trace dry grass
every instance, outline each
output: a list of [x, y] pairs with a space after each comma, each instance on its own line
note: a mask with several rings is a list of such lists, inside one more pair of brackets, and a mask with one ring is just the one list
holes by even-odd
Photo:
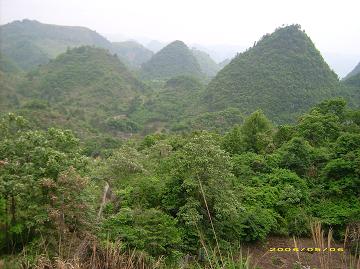
[[[348, 226], [345, 232], [344, 240], [343, 245], [344, 252], [342, 254], [342, 268], [351, 269], [360, 269], [359, 247], [360, 237], [360, 225], [358, 222], [357, 224]], [[314, 243], [314, 247], [319, 248], [322, 250], [326, 249], [329, 250], [333, 247], [334, 242], [332, 229], [329, 229], [327, 236], [321, 226], [321, 222], [315, 222], [311, 224], [311, 230], [312, 238]], [[317, 253], [319, 258], [320, 269], [332, 269], [332, 251], [320, 251]], [[351, 248], [355, 247], [355, 249]]]
[[32, 268], [37, 269], [146, 269], [150, 268], [153, 269], [160, 268], [162, 264], [162, 259], [160, 258], [155, 261], [151, 260], [145, 253], [134, 250], [130, 251], [121, 251], [122, 247], [120, 243], [107, 243], [104, 245], [100, 245], [95, 239], [85, 238], [75, 249], [74, 253], [67, 257], [60, 257], [50, 258], [45, 254], [38, 256], [34, 264], [26, 262], [21, 263], [21, 269], [28, 269]]

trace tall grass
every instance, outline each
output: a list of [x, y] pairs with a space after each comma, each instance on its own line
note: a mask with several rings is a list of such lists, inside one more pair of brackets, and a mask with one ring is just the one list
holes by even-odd
[[[320, 269], [329, 269], [333, 268], [331, 262], [332, 255], [332, 251], [329, 251], [333, 246], [334, 241], [332, 229], [329, 230], [326, 236], [320, 222], [315, 222], [311, 224], [311, 233], [315, 248], [319, 248], [322, 250], [327, 249], [328, 251], [322, 251], [316, 252], [319, 258]], [[341, 263], [342, 261], [342, 268], [351, 269], [360, 269], [359, 247], [360, 237], [360, 225], [356, 224], [354, 229], [350, 232], [350, 226], [347, 227], [345, 233], [343, 245], [344, 252], [342, 252]], [[353, 251], [351, 248], [355, 243], [355, 248]], [[350, 247], [348, 246], [350, 242]], [[352, 254], [352, 250], [354, 253]], [[300, 257], [299, 260], [300, 263]]]

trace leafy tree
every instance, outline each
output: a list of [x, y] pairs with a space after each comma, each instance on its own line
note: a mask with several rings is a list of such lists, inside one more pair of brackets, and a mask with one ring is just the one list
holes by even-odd
[[[62, 212], [62, 223], [72, 222], [72, 229], [79, 228], [78, 223], [84, 221], [76, 212], [78, 204], [75, 197], [80, 198], [86, 184], [68, 184], [63, 182], [68, 180], [79, 179], [76, 175], [75, 169], [81, 172], [85, 169], [86, 160], [80, 153], [79, 142], [70, 131], [64, 131], [57, 129], [50, 129], [46, 131], [30, 131], [23, 127], [25, 122], [23, 118], [9, 114], [8, 118], [2, 119], [1, 128], [0, 153], [2, 157], [0, 171], [0, 193], [4, 212], [0, 213], [5, 217], [3, 223], [5, 238], [0, 244], [9, 250], [11, 246], [18, 247], [40, 235], [40, 233], [50, 235], [47, 239], [51, 240], [54, 231], [60, 227], [55, 227], [50, 216], [51, 212]], [[75, 203], [69, 207], [64, 204], [70, 201]], [[66, 192], [66, 198], [62, 193], [62, 191]]]
[[181, 232], [176, 226], [176, 220], [170, 216], [156, 209], [143, 209], [139, 210], [127, 208], [122, 208], [120, 212], [106, 220], [102, 225], [102, 234], [104, 239], [109, 239], [113, 241], [120, 241], [125, 244], [125, 247], [133, 249], [144, 250], [152, 256], [169, 255], [173, 254], [178, 249], [178, 245], [181, 244]]
[[261, 111], [256, 111], [247, 118], [245, 120], [241, 130], [242, 132], [245, 151], [251, 151], [257, 153], [262, 153], [267, 151], [271, 151], [272, 147], [273, 147], [272, 142], [272, 136], [273, 128], [270, 122]]

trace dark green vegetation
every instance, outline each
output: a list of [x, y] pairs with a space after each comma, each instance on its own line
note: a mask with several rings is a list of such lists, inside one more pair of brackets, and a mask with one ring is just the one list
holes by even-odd
[[149, 62], [144, 63], [141, 69], [141, 73], [142, 77], [149, 80], [154, 79], [169, 79], [176, 76], [180, 76], [185, 75], [192, 76], [200, 78], [204, 77], [199, 64], [189, 48], [181, 41], [174, 41], [158, 52], [151, 58]]
[[[358, 255], [360, 211], [360, 112], [357, 108], [360, 100], [359, 74], [339, 82], [308, 37], [296, 25], [282, 28], [262, 38], [257, 45], [236, 57], [207, 85], [205, 73], [214, 66], [202, 52], [189, 50], [181, 41], [173, 42], [144, 63], [138, 77], [125, 66], [145, 60], [136, 57], [147, 51], [140, 47], [132, 54], [135, 45], [127, 42], [118, 46], [124, 51], [115, 54], [113, 50], [84, 46], [68, 49], [54, 59], [28, 72], [21, 71], [22, 63], [16, 63], [6, 54], [0, 54], [0, 259], [6, 255], [16, 263], [8, 268], [31, 268], [53, 268], [68, 264], [75, 268], [123, 268], [124, 264], [135, 263], [131, 268], [152, 268], [161, 264], [165, 268], [177, 268], [191, 260], [202, 268], [249, 268], [242, 259], [233, 254], [241, 244], [266, 240], [270, 235], [291, 236], [311, 236], [311, 223], [321, 222], [326, 231], [332, 229], [337, 240], [343, 238], [346, 227], [351, 248], [348, 252]], [[344, 98], [323, 99], [337, 95]], [[279, 121], [291, 124], [278, 126]], [[25, 21], [18, 24], [38, 23]]]
[[112, 51], [118, 55], [127, 65], [132, 68], [139, 69], [143, 63], [147, 62], [153, 56], [153, 52], [146, 48], [140, 44], [134, 41], [126, 41], [124, 42], [116, 42], [112, 43]]
[[277, 122], [288, 122], [293, 120], [299, 113], [304, 111], [320, 100], [334, 96], [339, 83], [337, 76], [324, 61], [319, 52], [314, 46], [309, 37], [297, 25], [293, 25], [278, 29], [270, 35], [266, 35], [253, 47], [235, 57], [225, 68], [221, 70], [210, 84], [203, 102], [207, 103], [210, 110], [220, 110], [230, 106], [238, 108], [242, 111], [248, 113], [259, 108], [263, 109], [264, 113]]

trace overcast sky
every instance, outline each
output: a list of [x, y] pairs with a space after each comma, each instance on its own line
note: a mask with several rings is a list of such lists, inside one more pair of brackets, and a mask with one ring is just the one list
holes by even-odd
[[[4, 24], [12, 21], [26, 18], [39, 20], [40, 22], [63, 25], [79, 25], [88, 27], [100, 33], [119, 34], [129, 37], [148, 37], [152, 39], [167, 41], [179, 39], [189, 43], [198, 43], [206, 45], [215, 44], [228, 44], [246, 47], [250, 46], [264, 34], [272, 32], [275, 28], [284, 24], [300, 23], [322, 53], [330, 53], [354, 55], [360, 55], [360, 0], [344, 0], [340, 1], [324, 0], [249, 0], [245, 1], [237, 0], [0, 0], [0, 24]], [[356, 59], [353, 64], [360, 60]]]

